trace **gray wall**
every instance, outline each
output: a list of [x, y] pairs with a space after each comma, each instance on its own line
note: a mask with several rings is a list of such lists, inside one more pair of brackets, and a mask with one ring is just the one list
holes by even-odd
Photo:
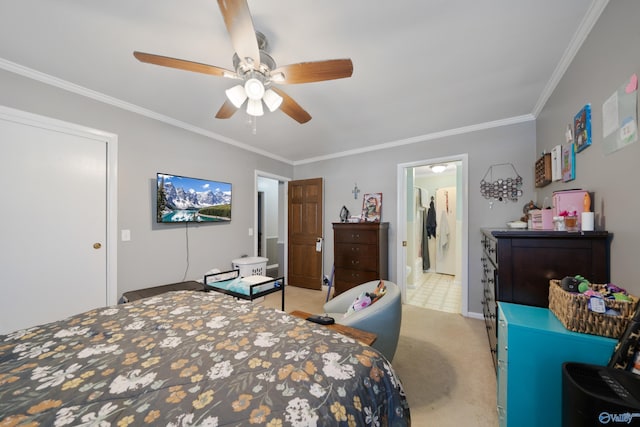
[[[248, 236], [248, 228], [253, 227], [255, 191], [254, 174], [255, 169], [281, 176], [293, 176], [292, 166], [171, 126], [155, 120], [4, 71], [0, 70], [0, 102], [9, 107], [113, 133], [118, 135], [118, 229], [131, 229], [131, 242], [118, 242], [118, 294], [143, 287], [182, 281], [186, 270], [186, 280], [198, 279], [211, 268], [230, 268], [232, 259], [244, 254], [253, 254], [253, 237]], [[161, 172], [229, 182], [233, 184], [232, 221], [228, 224], [188, 225], [164, 225], [155, 223], [155, 172]], [[189, 265], [187, 270], [187, 231], [189, 248]]]
[[[636, 224], [640, 205], [635, 186], [639, 179], [640, 142], [609, 155], [602, 154], [601, 104], [634, 72], [640, 72], [637, 48], [640, 44], [640, 33], [637, 29], [640, 3], [635, 0], [615, 0], [609, 4], [536, 121], [479, 131], [352, 156], [293, 167], [165, 124], [151, 119], [0, 70], [0, 91], [3, 105], [114, 133], [119, 136], [119, 188], [118, 229], [131, 229], [132, 241], [118, 244], [118, 293], [142, 287], [182, 280], [186, 266], [186, 239], [184, 226], [157, 226], [153, 219], [154, 178], [157, 171], [227, 181], [233, 184], [233, 222], [225, 225], [189, 226], [190, 264], [186, 279], [199, 278], [208, 268], [228, 266], [231, 258], [245, 253], [253, 254], [253, 240], [246, 231], [253, 226], [255, 169], [298, 179], [313, 177], [325, 177], [325, 273], [329, 272], [332, 262], [333, 241], [331, 223], [338, 220], [339, 210], [345, 204], [354, 214], [360, 211], [362, 193], [383, 192], [383, 220], [390, 223], [390, 264], [392, 281], [396, 275], [397, 186], [396, 164], [469, 153], [469, 310], [481, 313], [479, 227], [499, 226], [520, 216], [522, 205], [530, 199], [540, 201], [558, 189], [583, 188], [594, 192], [598, 225], [614, 234], [611, 253], [612, 281], [640, 295], [640, 288], [633, 266], [640, 248], [640, 232]], [[577, 179], [569, 183], [555, 183], [533, 192], [533, 164], [538, 154], [562, 142], [565, 127], [584, 103], [592, 103], [593, 145], [577, 155]], [[518, 203], [494, 204], [493, 208], [479, 195], [479, 183], [490, 164], [512, 162], [525, 181], [525, 194]], [[361, 190], [358, 200], [354, 200], [351, 191], [356, 181]]]
[[581, 188], [595, 193], [593, 204], [595, 208], [597, 229], [605, 229], [614, 234], [611, 247], [611, 281], [640, 296], [640, 282], [638, 278], [637, 256], [640, 251], [640, 230], [638, 223], [640, 200], [637, 187], [640, 180], [640, 143], [632, 144], [626, 148], [608, 155], [604, 154], [602, 147], [602, 104], [634, 73], [640, 73], [638, 17], [640, 17], [640, 3], [636, 0], [616, 0], [609, 3], [539, 116], [537, 122], [537, 153], [550, 149], [555, 145], [563, 142], [564, 130], [579, 110], [587, 103], [591, 103], [593, 141], [591, 146], [576, 154], [576, 180], [567, 183], [555, 182], [539, 190], [538, 200], [551, 195], [553, 191], [566, 189]]
[[[155, 173], [162, 172], [227, 181], [233, 183], [233, 221], [229, 224], [188, 226], [188, 235], [190, 262], [186, 279], [197, 279], [210, 268], [227, 268], [232, 258], [245, 254], [253, 254], [253, 238], [248, 236], [248, 229], [253, 226], [254, 204], [254, 173], [255, 169], [279, 176], [296, 178], [325, 177], [325, 274], [329, 274], [333, 259], [333, 239], [331, 223], [338, 220], [340, 208], [344, 205], [354, 214], [360, 213], [363, 194], [367, 192], [383, 192], [383, 221], [390, 222], [390, 280], [396, 279], [397, 199], [397, 164], [407, 163], [467, 153], [469, 162], [469, 296], [470, 312], [482, 313], [479, 228], [489, 226], [503, 227], [507, 221], [520, 218], [523, 204], [533, 198], [533, 167], [535, 156], [535, 125], [532, 121], [415, 143], [362, 154], [293, 167], [133, 113], [7, 72], [0, 70], [0, 91], [3, 105], [118, 134], [119, 140], [118, 171], [118, 229], [131, 229], [132, 241], [118, 243], [118, 293], [139, 288], [183, 280], [186, 267], [186, 231], [183, 225], [158, 225], [154, 223]], [[516, 203], [495, 203], [491, 209], [488, 202], [480, 196], [479, 183], [490, 165], [511, 162], [524, 179], [524, 196]], [[351, 192], [356, 181], [362, 192], [355, 201]]]
[[[522, 123], [427, 141], [356, 155], [295, 166], [295, 179], [324, 177], [325, 205], [325, 220], [324, 227], [325, 241], [324, 266], [325, 274], [329, 274], [333, 263], [333, 239], [332, 222], [339, 222], [339, 211], [344, 204], [354, 214], [358, 214], [362, 207], [362, 194], [370, 192], [383, 192], [382, 221], [390, 223], [389, 240], [389, 256], [390, 280], [396, 280], [397, 226], [397, 166], [401, 164], [467, 153], [469, 166], [469, 207], [469, 312], [482, 313], [481, 277], [480, 260], [481, 256], [480, 227], [504, 227], [507, 221], [518, 219], [522, 216], [522, 206], [533, 197], [533, 166], [535, 155], [535, 122]], [[492, 208], [480, 194], [479, 184], [490, 165], [511, 162], [524, 180], [524, 196], [516, 203], [494, 203]], [[356, 201], [351, 192], [356, 181], [361, 191]]]

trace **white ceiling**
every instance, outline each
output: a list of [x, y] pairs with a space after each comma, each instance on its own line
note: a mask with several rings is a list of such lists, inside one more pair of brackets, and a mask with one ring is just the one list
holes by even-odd
[[336, 58], [351, 58], [354, 65], [353, 78], [307, 84], [279, 86], [313, 116], [312, 121], [301, 125], [279, 110], [258, 118], [255, 136], [242, 110], [226, 121], [213, 118], [225, 99], [224, 90], [237, 84], [233, 80], [141, 63], [131, 53], [136, 50], [200, 62], [232, 69], [232, 47], [216, 0], [3, 0], [0, 4], [0, 67], [32, 76], [137, 111], [294, 164], [375, 148], [499, 124], [529, 120], [538, 113], [570, 60], [606, 4], [608, 0], [407, 0], [381, 2], [366, 0], [248, 0], [255, 28], [267, 35], [273, 57], [279, 65]]

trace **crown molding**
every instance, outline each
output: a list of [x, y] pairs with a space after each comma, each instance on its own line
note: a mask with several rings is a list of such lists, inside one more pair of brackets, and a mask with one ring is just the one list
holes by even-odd
[[31, 79], [110, 105], [189, 131], [263, 156], [292, 165], [292, 161], [219, 134], [201, 128], [136, 105], [118, 99], [73, 83], [38, 71], [7, 60], [0, 57], [0, 68]]
[[316, 157], [293, 162], [294, 166], [349, 156], [407, 145], [463, 134], [484, 130], [492, 128], [501, 127], [535, 120], [535, 117], [531, 114], [524, 115], [477, 124], [448, 130], [431, 133], [391, 142], [383, 143], [358, 149], [349, 150], [329, 155]]
[[4, 59], [0, 57], [0, 68], [31, 79], [89, 98], [180, 128], [263, 156], [294, 166], [301, 165], [360, 154], [423, 142], [468, 133], [535, 120], [535, 115], [529, 114], [447, 130], [432, 133], [347, 151], [295, 161], [281, 157], [230, 138], [172, 118], [164, 115], [101, 93], [52, 76]]
[[579, 27], [574, 34], [560, 61], [551, 76], [533, 109], [532, 114], [537, 118], [569, 67], [590, 32], [609, 2], [609, 0], [593, 0]]

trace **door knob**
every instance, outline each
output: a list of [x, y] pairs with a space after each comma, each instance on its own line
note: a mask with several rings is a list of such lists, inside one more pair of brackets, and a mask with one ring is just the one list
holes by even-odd
[[93, 248], [95, 249], [99, 249], [101, 248], [101, 244], [97, 242], [93, 244]]

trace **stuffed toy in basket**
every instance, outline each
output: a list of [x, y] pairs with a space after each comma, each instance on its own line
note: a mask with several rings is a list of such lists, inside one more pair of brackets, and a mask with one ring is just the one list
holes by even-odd
[[566, 277], [562, 280], [550, 279], [549, 298], [549, 308], [568, 330], [619, 339], [624, 332], [630, 320], [633, 316], [639, 299], [629, 294], [624, 290], [612, 284], [592, 284], [579, 275], [574, 277]]

